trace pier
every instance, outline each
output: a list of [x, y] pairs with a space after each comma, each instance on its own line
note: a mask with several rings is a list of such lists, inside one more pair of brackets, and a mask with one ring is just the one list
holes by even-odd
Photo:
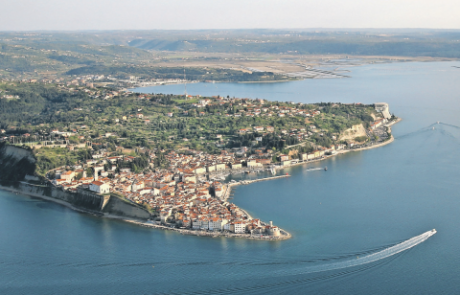
[[253, 183], [263, 181], [276, 179], [281, 178], [291, 177], [290, 176], [289, 174], [285, 174], [287, 175], [283, 175], [268, 177], [259, 179], [251, 180], [243, 180], [234, 184], [235, 185], [239, 185], [244, 184], [244, 185]]
[[244, 185], [251, 184], [257, 182], [271, 180], [282, 178], [290, 177], [289, 173], [284, 175], [274, 176], [263, 178], [251, 180], [242, 180], [238, 182], [230, 183], [226, 185], [226, 189], [224, 194], [222, 195], [221, 199], [225, 201], [227, 200], [231, 192], [231, 187], [239, 185]]

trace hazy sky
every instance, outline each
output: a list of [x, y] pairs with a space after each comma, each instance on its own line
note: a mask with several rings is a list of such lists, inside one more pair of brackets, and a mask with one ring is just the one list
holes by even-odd
[[108, 30], [131, 29], [215, 29], [238, 28], [445, 28], [460, 29], [460, 0], [77, 0], [0, 0], [0, 30]]

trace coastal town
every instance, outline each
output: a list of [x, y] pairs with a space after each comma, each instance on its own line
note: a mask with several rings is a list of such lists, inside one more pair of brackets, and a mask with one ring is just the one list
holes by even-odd
[[[170, 164], [170, 169], [155, 173], [132, 173], [131, 168], [122, 168], [119, 173], [115, 172], [117, 162], [131, 162], [134, 157], [126, 156], [103, 157], [96, 160], [87, 160], [86, 167], [90, 167], [95, 175], [89, 178], [81, 166], [73, 167], [75, 170], [64, 171], [58, 170], [53, 171], [56, 178], [51, 182], [56, 186], [76, 193], [80, 190], [88, 190], [100, 194], [116, 193], [124, 196], [129, 200], [152, 209], [157, 223], [182, 228], [198, 230], [225, 231], [237, 234], [250, 233], [254, 235], [266, 235], [274, 237], [280, 237], [280, 228], [271, 224], [265, 224], [258, 219], [254, 219], [235, 205], [227, 201], [229, 187], [218, 181], [207, 181], [205, 175], [222, 172], [229, 169], [235, 171], [242, 170], [242, 160], [236, 161], [233, 154], [225, 154], [218, 156], [208, 155], [198, 152], [194, 154], [187, 155], [170, 152], [166, 156]], [[77, 174], [83, 174], [81, 178], [75, 180]]]
[[[80, 106], [57, 110], [68, 115], [67, 123], [43, 124], [36, 118], [29, 120], [34, 123], [20, 128], [11, 124], [2, 124], [0, 140], [6, 143], [31, 149], [37, 159], [37, 174], [43, 176], [47, 184], [57, 189], [76, 194], [115, 195], [148, 211], [151, 217], [147, 224], [161, 228], [174, 229], [184, 233], [206, 235], [225, 235], [264, 239], [285, 239], [291, 237], [288, 232], [269, 222], [261, 221], [229, 201], [231, 187], [252, 182], [243, 180], [237, 182], [232, 178], [238, 174], [262, 172], [263, 180], [289, 176], [281, 174], [280, 169], [292, 166], [321, 160], [348, 151], [369, 148], [390, 142], [391, 136], [389, 126], [397, 121], [390, 113], [388, 104], [380, 103], [370, 106], [359, 104], [307, 104], [290, 102], [282, 103], [256, 99], [215, 96], [209, 97], [186, 95], [180, 96], [138, 93], [94, 86], [81, 77], [69, 83], [51, 84], [60, 95], [82, 97]], [[24, 93], [5, 87], [0, 91], [0, 97], [8, 103], [23, 100]], [[110, 111], [114, 102], [135, 104], [135, 107], [123, 108], [116, 112]], [[35, 81], [28, 81], [26, 85], [43, 85]], [[221, 125], [215, 125], [215, 120], [221, 120]], [[91, 121], [86, 118], [96, 114]]]

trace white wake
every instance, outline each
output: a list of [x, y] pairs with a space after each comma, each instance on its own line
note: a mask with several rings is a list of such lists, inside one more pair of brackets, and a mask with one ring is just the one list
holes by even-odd
[[314, 171], [323, 170], [323, 168], [308, 168], [310, 169], [306, 169], [306, 171]]
[[425, 241], [436, 233], [435, 229], [414, 237], [395, 245], [375, 253], [366, 255], [361, 257], [358, 256], [357, 258], [339, 262], [321, 265], [313, 266], [301, 269], [299, 269], [299, 274], [313, 273], [340, 269], [362, 265], [371, 263], [383, 259], [387, 258], [416, 246], [421, 243]]

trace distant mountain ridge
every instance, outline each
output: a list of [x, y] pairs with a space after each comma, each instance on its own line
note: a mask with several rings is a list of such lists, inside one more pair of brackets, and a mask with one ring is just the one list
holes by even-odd
[[359, 55], [400, 56], [422, 56], [456, 58], [460, 58], [460, 42], [442, 41], [432, 42], [428, 42], [424, 40], [391, 40], [387, 41], [383, 40], [374, 41], [358, 40], [331, 40], [327, 39], [307, 40], [303, 40], [295, 42], [267, 42], [263, 43], [251, 42], [239, 42], [235, 40], [190, 40], [140, 39], [134, 39], [127, 44], [132, 47], [146, 50], [169, 51], [187, 51], [210, 52], [222, 53], [226, 52], [257, 53], [267, 53], [271, 54], [284, 53], [311, 54], [336, 54]]

